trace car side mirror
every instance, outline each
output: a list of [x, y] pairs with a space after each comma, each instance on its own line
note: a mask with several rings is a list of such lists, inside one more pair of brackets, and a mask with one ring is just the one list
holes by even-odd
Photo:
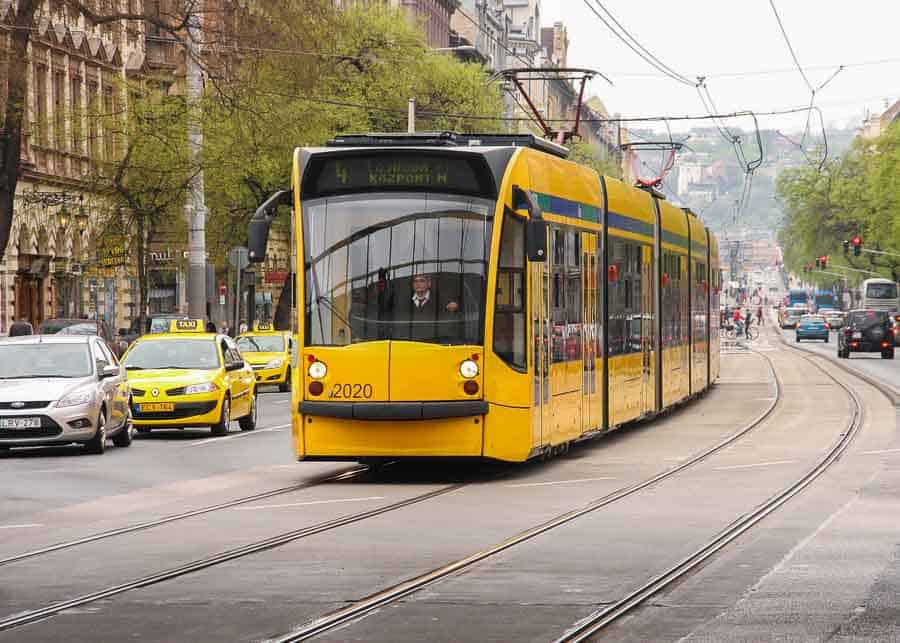
[[529, 218], [526, 224], [526, 255], [529, 262], [547, 262], [547, 236], [548, 224], [543, 218], [543, 213], [531, 193], [516, 185], [512, 187], [513, 205], [514, 210], [526, 210], [529, 214]]
[[120, 367], [113, 365], [107, 365], [102, 367], [99, 374], [100, 379], [106, 379], [119, 376], [120, 372]]

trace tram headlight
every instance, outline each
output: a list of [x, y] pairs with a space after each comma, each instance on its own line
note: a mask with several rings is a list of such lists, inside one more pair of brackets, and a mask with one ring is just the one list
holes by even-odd
[[319, 361], [315, 361], [309, 364], [308, 370], [308, 374], [311, 378], [316, 379], [321, 379], [325, 377], [327, 373], [327, 366], [323, 362]]
[[479, 372], [478, 366], [476, 362], [470, 359], [467, 359], [460, 364], [459, 371], [461, 376], [467, 379], [471, 379], [477, 376]]

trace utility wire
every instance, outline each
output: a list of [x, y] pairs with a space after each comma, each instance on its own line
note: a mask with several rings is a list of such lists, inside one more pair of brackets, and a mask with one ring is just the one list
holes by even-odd
[[815, 90], [801, 65], [789, 38], [783, 23], [773, 0], [769, 0], [769, 2], [785, 42], [788, 48], [797, 69], [802, 77], [810, 92], [814, 94]]
[[[695, 84], [686, 77], [673, 70], [662, 62], [648, 50], [627, 31], [598, 0], [583, 0], [585, 4], [590, 10], [607, 28], [617, 38], [643, 60], [663, 74], [676, 82], [690, 86]], [[598, 11], [597, 7], [607, 14], [610, 18], [624, 33], [620, 33], [618, 29]]]

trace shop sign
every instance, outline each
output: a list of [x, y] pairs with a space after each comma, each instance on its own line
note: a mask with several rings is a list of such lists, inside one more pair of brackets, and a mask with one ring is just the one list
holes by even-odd
[[265, 283], [270, 284], [284, 284], [287, 280], [288, 272], [284, 271], [266, 271], [264, 279]]

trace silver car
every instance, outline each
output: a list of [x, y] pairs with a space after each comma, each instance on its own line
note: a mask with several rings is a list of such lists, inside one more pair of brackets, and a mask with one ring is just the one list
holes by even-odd
[[12, 447], [78, 443], [84, 444], [88, 453], [103, 454], [108, 437], [117, 446], [127, 447], [131, 444], [133, 433], [129, 401], [130, 389], [124, 370], [104, 342], [96, 336], [33, 335], [3, 339], [0, 343], [0, 452]]

